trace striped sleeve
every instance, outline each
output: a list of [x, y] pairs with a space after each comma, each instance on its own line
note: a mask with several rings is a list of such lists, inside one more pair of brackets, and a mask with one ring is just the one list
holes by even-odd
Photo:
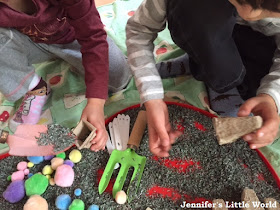
[[157, 36], [158, 32], [162, 31], [166, 25], [166, 0], [144, 0], [135, 13], [128, 21], [126, 27], [126, 41], [128, 57], [128, 61], [135, 79], [136, 85], [140, 95], [141, 104], [149, 100], [154, 99], [162, 99], [164, 96], [164, 92], [162, 82], [158, 72], [155, 65], [154, 55], [153, 53], [154, 49], [154, 45], [153, 43]]

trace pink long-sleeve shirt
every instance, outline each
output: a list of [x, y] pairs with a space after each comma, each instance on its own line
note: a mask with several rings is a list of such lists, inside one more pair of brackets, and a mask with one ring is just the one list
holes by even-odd
[[36, 8], [36, 12], [31, 15], [16, 11], [3, 3], [0, 3], [0, 27], [5, 27], [14, 28], [27, 35], [36, 43], [57, 44], [65, 44], [70, 43], [77, 39], [81, 46], [82, 59], [85, 70], [86, 96], [89, 98], [99, 98], [106, 99], [108, 91], [108, 74], [109, 70], [108, 51], [108, 45], [106, 39], [107, 36], [102, 23], [98, 12], [95, 6], [94, 0], [32, 0]]

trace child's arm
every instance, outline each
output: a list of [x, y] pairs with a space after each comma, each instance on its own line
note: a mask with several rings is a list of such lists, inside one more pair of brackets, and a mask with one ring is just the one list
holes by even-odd
[[243, 137], [245, 141], [248, 141], [252, 149], [259, 148], [271, 144], [276, 139], [279, 128], [280, 98], [280, 38], [280, 34], [275, 35], [277, 47], [273, 60], [274, 61], [269, 73], [261, 80], [261, 84], [257, 91], [257, 97], [254, 97], [246, 101], [240, 108], [239, 112], [239, 116], [246, 116], [252, 113], [256, 115], [259, 115], [263, 118], [264, 122], [263, 126], [254, 133], [249, 134]]
[[108, 52], [107, 35], [105, 31], [98, 12], [95, 6], [94, 0], [61, 0], [60, 2], [61, 6], [65, 9], [67, 15], [67, 19], [70, 24], [74, 27], [76, 39], [77, 39], [81, 46], [81, 50], [83, 62], [83, 65], [85, 69], [86, 95], [87, 98], [95, 98], [106, 99], [108, 92], [108, 77], [109, 69]]
[[83, 65], [85, 69], [86, 97], [88, 98], [88, 102], [82, 114], [82, 118], [88, 121], [97, 128], [97, 134], [93, 141], [96, 143], [90, 149], [97, 151], [104, 148], [107, 140], [107, 133], [105, 128], [104, 115], [104, 110], [105, 99], [107, 98], [108, 90], [108, 78], [109, 68], [107, 36], [95, 5], [94, 0], [61, 0], [60, 4], [66, 11], [68, 22], [74, 27], [76, 38], [80, 44], [83, 62]]
[[145, 0], [139, 7], [133, 16], [128, 20], [126, 28], [126, 34], [127, 38], [126, 41], [128, 56], [128, 61], [132, 70], [132, 72], [136, 81], [136, 84], [140, 94], [141, 103], [144, 103], [149, 100], [154, 99], [163, 99], [164, 90], [162, 86], [161, 79], [155, 65], [154, 54], [153, 55], [154, 46], [153, 42], [156, 38], [158, 33], [165, 28], [166, 21], [165, 0]]
[[172, 130], [169, 120], [167, 105], [163, 102], [164, 92], [161, 79], [155, 65], [154, 54], [153, 55], [154, 46], [153, 42], [157, 36], [158, 32], [164, 29], [166, 24], [166, 15], [165, 0], [145, 0], [140, 6], [133, 16], [129, 19], [126, 27], [128, 58], [136, 83], [136, 85], [140, 94], [141, 103], [144, 103], [147, 111], [149, 138], [149, 144], [151, 152], [156, 155], [162, 157], [167, 157], [172, 144], [180, 133]]

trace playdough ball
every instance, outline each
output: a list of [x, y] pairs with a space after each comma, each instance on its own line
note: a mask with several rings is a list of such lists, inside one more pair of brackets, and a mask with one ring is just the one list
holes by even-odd
[[69, 159], [74, 163], [77, 163], [81, 160], [82, 156], [81, 152], [79, 150], [75, 149], [71, 151], [69, 155]]
[[24, 171], [27, 167], [27, 162], [23, 161], [21, 163], [20, 161], [17, 165], [17, 170], [22, 171]]
[[89, 206], [88, 210], [99, 210], [99, 206], [94, 204], [90, 206]]
[[62, 165], [57, 168], [54, 178], [56, 185], [60, 186], [61, 187], [68, 187], [72, 185], [74, 180], [74, 172], [71, 166], [67, 165]]
[[64, 159], [66, 158], [66, 156], [65, 152], [63, 152], [58, 154], [57, 153], [56, 157]]
[[126, 202], [127, 198], [127, 197], [126, 193], [122, 190], [118, 192], [117, 191], [115, 198], [116, 202], [119, 204], [124, 204]]
[[61, 194], [63, 195], [59, 195], [56, 199], [55, 204], [58, 209], [63, 210], [67, 210], [69, 207], [71, 203], [71, 198], [70, 196], [66, 194]]
[[74, 163], [70, 160], [66, 160], [65, 159], [64, 164], [71, 166], [73, 168], [74, 167]]
[[53, 173], [53, 170], [51, 166], [49, 165], [45, 165], [42, 171], [43, 174], [45, 175], [49, 175]]
[[11, 177], [12, 182], [15, 181], [19, 180], [23, 180], [24, 178], [24, 172], [22, 171], [17, 171], [13, 173]]
[[55, 157], [53, 156], [55, 155], [49, 155], [51, 156], [44, 156], [44, 160], [50, 160]]
[[37, 173], [25, 181], [25, 185], [26, 195], [29, 196], [35, 195], [39, 195], [43, 194], [46, 190], [48, 186], [49, 181], [48, 180], [45, 176]]
[[29, 161], [27, 165], [28, 167], [29, 168], [30, 168], [34, 166], [34, 163], [30, 162]]
[[27, 169], [24, 169], [23, 173], [24, 171], [24, 175], [28, 175], [30, 171], [30, 170], [26, 168]]
[[73, 201], [69, 207], [69, 210], [84, 210], [85, 209], [85, 205], [83, 201], [79, 199], [77, 199], [73, 200]]
[[80, 188], [76, 188], [78, 189], [75, 189], [74, 193], [76, 196], [80, 196], [82, 194], [82, 190]]
[[52, 186], [56, 185], [55, 184], [54, 178], [50, 178], [49, 180], [49, 184]]
[[25, 195], [24, 182], [23, 180], [18, 180], [20, 181], [15, 181], [10, 183], [10, 184], [7, 188], [3, 193], [3, 195], [4, 199], [11, 203], [15, 203], [18, 202], [23, 199]]
[[44, 159], [43, 156], [30, 156], [26, 158], [31, 162], [35, 164], [39, 164], [39, 163], [43, 162]]
[[56, 170], [58, 166], [62, 165], [64, 161], [62, 158], [58, 158], [56, 157], [52, 159], [51, 162], [51, 166], [53, 170]]
[[10, 174], [7, 178], [7, 181], [11, 181], [11, 176]]
[[42, 197], [39, 195], [32, 195], [27, 201], [24, 206], [23, 209], [24, 210], [48, 210], [48, 204], [46, 200]]
[[28, 176], [29, 179], [32, 175], [33, 177], [33, 173], [29, 173]]

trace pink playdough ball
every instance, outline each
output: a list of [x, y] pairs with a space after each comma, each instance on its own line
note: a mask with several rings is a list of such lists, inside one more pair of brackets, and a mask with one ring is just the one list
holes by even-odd
[[13, 173], [11, 177], [12, 182], [15, 181], [19, 180], [23, 180], [24, 178], [24, 172], [22, 171], [17, 171]]
[[22, 171], [24, 171], [27, 167], [27, 162], [23, 161], [21, 163], [20, 161], [17, 165], [17, 170]]
[[68, 187], [72, 185], [74, 180], [74, 172], [71, 166], [63, 164], [64, 165], [59, 166], [56, 171], [54, 178], [55, 182], [55, 184], [61, 187]]
[[24, 172], [24, 175], [28, 175], [30, 171], [29, 169], [26, 169], [22, 172]]

